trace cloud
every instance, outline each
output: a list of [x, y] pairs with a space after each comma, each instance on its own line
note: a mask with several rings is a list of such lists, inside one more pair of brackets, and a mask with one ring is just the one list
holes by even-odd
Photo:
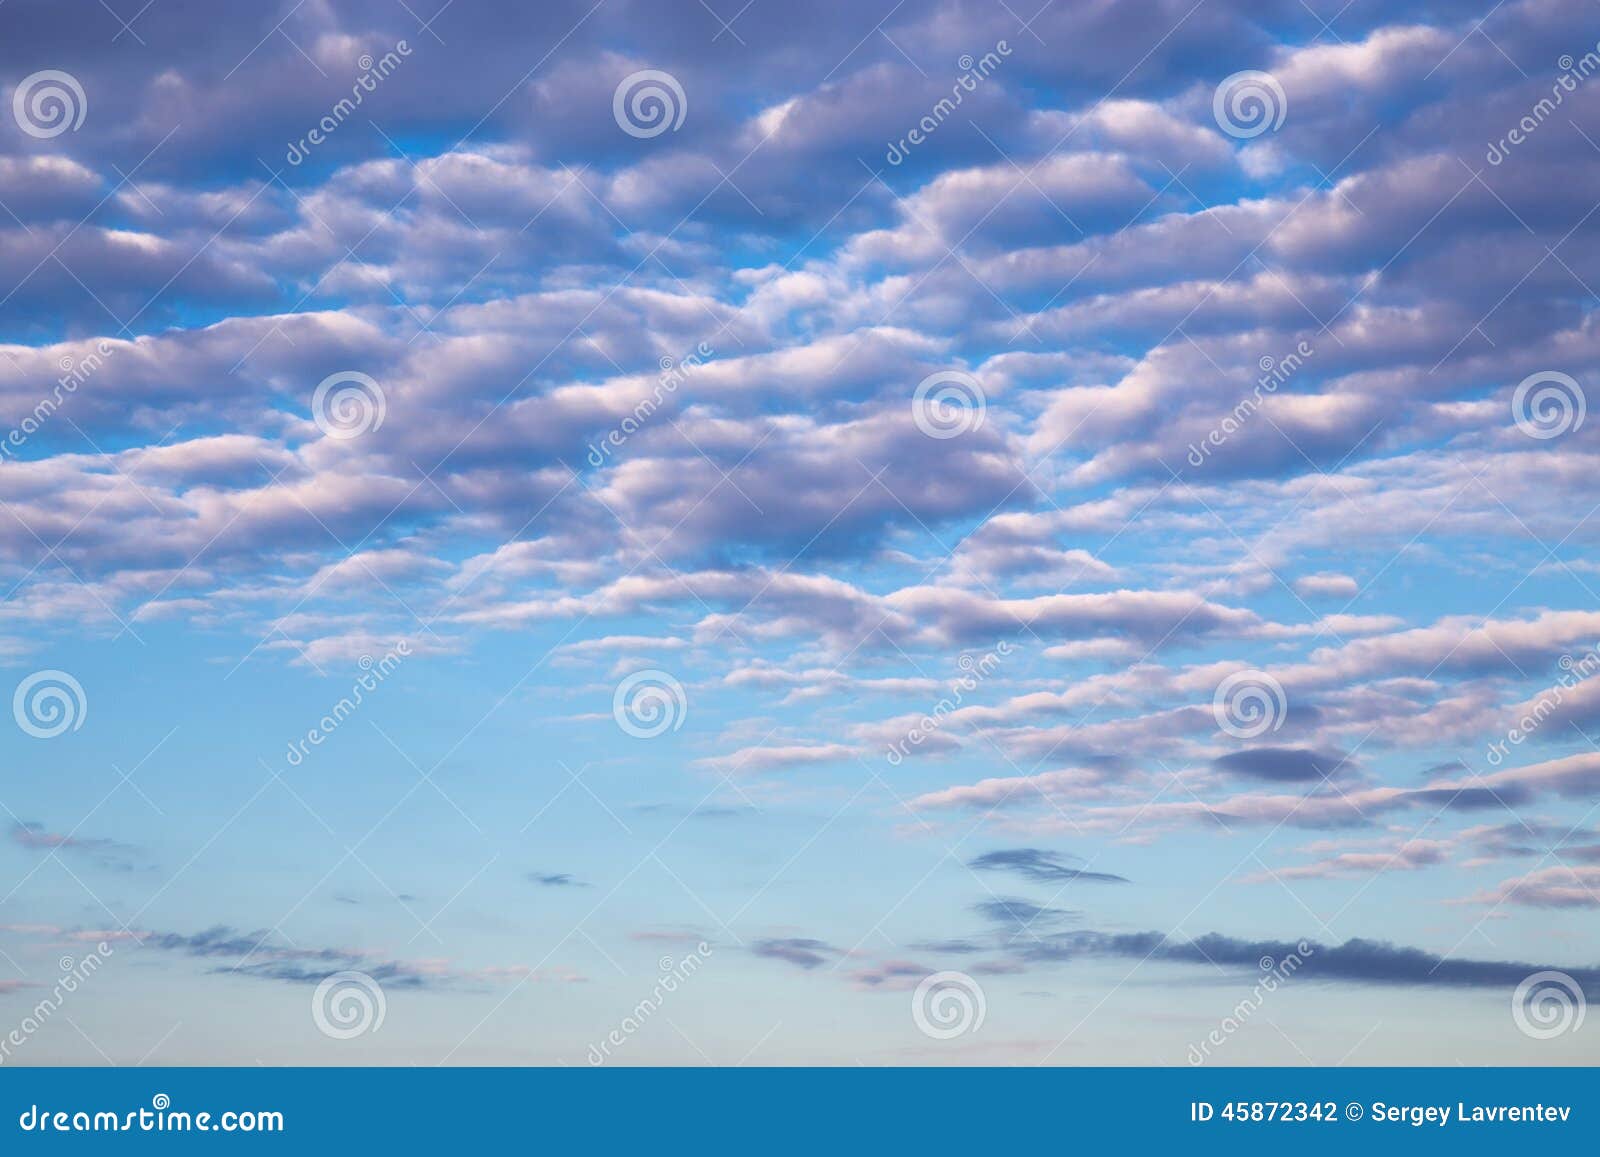
[[1351, 576], [1330, 572], [1323, 572], [1302, 576], [1294, 581], [1294, 589], [1302, 595], [1309, 598], [1353, 599], [1359, 592], [1359, 584]]
[[1346, 755], [1336, 752], [1324, 753], [1306, 749], [1270, 747], [1261, 747], [1227, 754], [1214, 760], [1212, 766], [1218, 771], [1243, 778], [1277, 782], [1320, 782], [1337, 776], [1345, 766]]
[[133, 871], [144, 862], [143, 854], [137, 849], [107, 838], [88, 838], [48, 831], [43, 824], [35, 821], [22, 821], [13, 825], [9, 836], [16, 845], [29, 850], [58, 851], [81, 855], [93, 861], [98, 867], [118, 871]]
[[840, 951], [823, 941], [807, 938], [777, 938], [756, 940], [751, 946], [750, 951], [755, 956], [782, 961], [806, 970], [811, 970], [840, 955]]
[[658, 943], [692, 945], [707, 942], [710, 938], [697, 929], [648, 929], [628, 933], [630, 939], [645, 943]]
[[561, 968], [532, 968], [521, 964], [462, 970], [443, 960], [408, 960], [389, 958], [356, 948], [284, 945], [268, 930], [244, 932], [220, 924], [197, 933], [141, 931], [128, 933], [140, 946], [223, 963], [213, 965], [211, 972], [303, 984], [318, 984], [333, 972], [352, 970], [364, 972], [385, 986], [422, 989], [449, 988], [512, 980], [575, 982], [584, 979], [580, 974]]
[[[1028, 826], [1039, 831], [1126, 831], [1131, 823], [1157, 830], [1186, 822], [1206, 826], [1292, 825], [1311, 829], [1368, 826], [1391, 812], [1426, 807], [1438, 812], [1510, 811], [1536, 799], [1579, 798], [1600, 783], [1600, 753], [1582, 753], [1486, 775], [1476, 774], [1456, 779], [1436, 779], [1422, 787], [1383, 785], [1351, 786], [1347, 791], [1317, 786], [1305, 794], [1247, 792], [1206, 800], [1150, 801], [1078, 808], [1070, 826], [1055, 816], [1043, 817]], [[1013, 799], [1028, 801], [1040, 794], [1067, 801], [1084, 789], [1085, 777], [1077, 773], [1042, 773], [929, 792], [908, 801], [913, 808], [930, 810], [990, 808]]]
[[905, 991], [913, 989], [933, 971], [923, 965], [909, 960], [888, 960], [872, 966], [849, 971], [847, 975], [857, 987], [864, 990]]
[[1038, 905], [1024, 899], [1011, 897], [983, 900], [973, 905], [973, 910], [986, 920], [994, 924], [1017, 929], [1020, 934], [1029, 931], [1036, 925], [1043, 927], [1078, 917], [1081, 913]]
[[535, 872], [529, 872], [526, 877], [529, 881], [545, 887], [589, 887], [590, 885], [577, 879], [570, 874], [564, 873], [543, 874]]
[[[1491, 961], [1442, 956], [1420, 949], [1356, 937], [1337, 945], [1310, 941], [1247, 940], [1213, 933], [1184, 942], [1159, 933], [1117, 933], [1074, 931], [1055, 934], [1039, 942], [1018, 941], [1013, 948], [1022, 957], [1037, 962], [1093, 957], [1112, 957], [1211, 968], [1217, 965], [1259, 970], [1263, 960], [1282, 962], [1294, 955], [1302, 961], [1294, 973], [1297, 982], [1304, 980], [1443, 987], [1513, 988], [1530, 974], [1554, 966], [1516, 961]], [[1573, 977], [1592, 1000], [1600, 991], [1600, 967], [1568, 966], [1561, 969]]]
[[988, 946], [971, 939], [947, 939], [916, 942], [909, 946], [912, 950], [937, 955], [970, 955], [988, 951]]
[[[1545, 909], [1579, 909], [1600, 907], [1600, 864], [1588, 862], [1574, 866], [1561, 865], [1540, 869], [1502, 881], [1499, 885], [1473, 895], [1468, 902], [1485, 904], [1497, 907], [1506, 904]], [[1596, 858], [1591, 851], [1577, 848], [1578, 858], [1591, 861]]]
[[[1022, 28], [1005, 6], [938, 0], [869, 17], [840, 0], [716, 13], [694, 2], [642, 33], [637, 8], [555, 0], [520, 12], [516, 37], [492, 6], [443, 5], [424, 32], [405, 6], [327, 0], [272, 15], [223, 4], [196, 38], [187, 12], [157, 3], [130, 17], [136, 53], [108, 8], [32, 5], [6, 39], [12, 86], [65, 44], [91, 109], [72, 133], [0, 138], [0, 578], [0, 660], [104, 672], [100, 644], [135, 639], [149, 668], [248, 662], [266, 682], [347, 687], [360, 658], [413, 637], [417, 658], [383, 707], [461, 735], [525, 710], [626, 778], [670, 820], [759, 816], [763, 834], [859, 782], [862, 761], [936, 719], [892, 786], [923, 829], [954, 828], [983, 848], [969, 866], [1030, 888], [1127, 881], [1049, 847], [1088, 836], [1159, 844], [1181, 877], [1238, 828], [1333, 832], [1251, 879], [1361, 879], [1397, 908], [1427, 892], [1581, 918], [1600, 841], [1576, 822], [1600, 786], [1588, 725], [1600, 719], [1600, 681], [1569, 678], [1595, 644], [1593, 480], [1600, 421], [1531, 437], [1518, 383], [1543, 370], [1569, 374], [1593, 409], [1600, 390], [1593, 204], [1600, 162], [1576, 132], [1600, 113], [1600, 85], [1580, 85], [1544, 116], [1553, 77], [1512, 63], [1555, 60], [1595, 39], [1576, 0], [1517, 0], [1483, 17], [1410, 0], [1345, 7], [1325, 25], [1302, 5], [1180, 0], [1048, 5]], [[1086, 931], [1042, 900], [989, 898], [982, 935], [932, 937], [913, 956], [968, 956], [976, 974], [1036, 963], [1024, 950], [1188, 962], [1210, 951], [1244, 960], [1266, 943]], [[420, 987], [515, 975], [227, 929], [147, 935], [171, 954], [286, 982], [349, 965]], [[681, 733], [617, 749], [608, 706], [622, 673], [669, 667], [692, 703]], [[682, 126], [641, 140], [613, 119], [616, 84], [643, 67], [669, 71], [689, 98]], [[14, 856], [126, 871], [148, 861], [134, 846], [23, 821], [10, 833]], [[1213, 105], [1220, 80], [1244, 69], [1271, 71], [1289, 103], [1284, 122], [1251, 139], [1231, 135]], [[343, 370], [370, 376], [384, 420], [343, 439], [313, 412], [319, 384]], [[1414, 975], [1417, 951], [1358, 940], [1316, 952], [1330, 980]], [[1218, 721], [1218, 688], [1246, 673], [1282, 696], [1265, 731], [1244, 739]], [[283, 157], [350, 94], [364, 57], [400, 51], [404, 61], [303, 161]], [[711, 869], [746, 876], [747, 825], [694, 824]], [[753, 953], [803, 968], [860, 963], [826, 941], [758, 939]], [[665, 791], [683, 771], [739, 778], [740, 806]], [[902, 988], [921, 965], [896, 956], [852, 973], [861, 987]], [[968, 89], [952, 66], [993, 46], [996, 67]], [[1484, 159], [1533, 109], [1545, 120], [1501, 159]], [[976, 680], [971, 657], [1005, 642], [1006, 663]], [[492, 686], [506, 654], [527, 656], [516, 688]], [[588, 887], [568, 872], [531, 872], [529, 887]], [[246, 737], [269, 722], [246, 696], [235, 723]], [[93, 686], [94, 718], [129, 707]], [[32, 749], [47, 764], [76, 752], [69, 741]], [[1493, 748], [1527, 717], [1533, 742]], [[1423, 953], [1429, 978], [1463, 973]]]
[[744, 748], [726, 755], [699, 761], [706, 766], [718, 769], [730, 775], [760, 773], [810, 765], [835, 763], [852, 758], [858, 749], [842, 744], [811, 744], [770, 745], [764, 744]]
[[1242, 882], [1255, 883], [1293, 879], [1324, 879], [1350, 875], [1371, 875], [1395, 871], [1412, 871], [1445, 863], [1454, 845], [1449, 840], [1411, 839], [1400, 842], [1388, 849], [1368, 852], [1343, 852], [1311, 863], [1283, 866], [1240, 878]]
[[970, 861], [968, 866], [974, 870], [1008, 871], [1028, 880], [1041, 883], [1062, 883], [1076, 881], [1095, 883], [1128, 883], [1124, 877], [1106, 873], [1090, 871], [1063, 863], [1059, 854], [1036, 848], [997, 849], [983, 854]]

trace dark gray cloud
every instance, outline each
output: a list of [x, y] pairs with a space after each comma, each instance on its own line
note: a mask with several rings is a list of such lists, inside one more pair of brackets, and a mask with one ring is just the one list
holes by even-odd
[[1317, 783], [1336, 777], [1347, 770], [1346, 756], [1339, 752], [1322, 752], [1301, 748], [1261, 747], [1227, 754], [1214, 760], [1213, 767], [1222, 772], [1244, 778], [1273, 782], [1300, 782]]
[[[1337, 945], [1306, 941], [1248, 940], [1212, 933], [1185, 942], [1156, 932], [1134, 933], [1076, 931], [1053, 934], [1038, 941], [1017, 941], [1011, 946], [1015, 954], [1036, 963], [1092, 957], [1111, 957], [1167, 963], [1261, 970], [1264, 959], [1279, 964], [1295, 956], [1300, 962], [1294, 968], [1295, 979], [1442, 987], [1502, 987], [1510, 990], [1531, 974], [1554, 965], [1511, 960], [1499, 961], [1452, 957], [1382, 941], [1354, 938]], [[1560, 968], [1574, 978], [1590, 998], [1600, 994], [1600, 966], [1564, 966]]]

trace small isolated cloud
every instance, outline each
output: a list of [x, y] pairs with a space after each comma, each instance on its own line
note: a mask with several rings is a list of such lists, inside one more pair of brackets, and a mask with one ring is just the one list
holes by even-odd
[[137, 849], [110, 839], [80, 837], [70, 833], [65, 834], [48, 831], [42, 823], [34, 821], [20, 821], [9, 830], [12, 841], [19, 846], [30, 850], [62, 852], [81, 855], [91, 860], [99, 867], [120, 871], [133, 871], [139, 858]]
[[1096, 883], [1128, 883], [1127, 879], [1117, 875], [1086, 870], [1063, 862], [1058, 853], [1032, 848], [1018, 848], [992, 851], [979, 856], [967, 864], [971, 869], [983, 871], [1007, 871], [1027, 880], [1043, 883], [1057, 883], [1073, 881]]
[[526, 875], [526, 879], [541, 886], [548, 887], [590, 887], [588, 883], [578, 880], [572, 875], [568, 873], [554, 873], [546, 874], [531, 872]]
[[819, 743], [747, 747], [724, 756], [700, 760], [701, 764], [719, 771], [726, 775], [753, 774], [806, 766], [841, 762], [854, 757], [857, 749], [843, 744]]
[[992, 923], [1021, 930], [1031, 928], [1036, 925], [1047, 926], [1078, 917], [1081, 913], [1034, 904], [1028, 900], [1012, 897], [997, 898], [981, 901], [974, 905], [974, 911]]
[[627, 938], [642, 943], [654, 943], [678, 945], [694, 945], [707, 942], [711, 939], [701, 931], [691, 928], [640, 929], [629, 933]]
[[1343, 574], [1327, 572], [1304, 575], [1292, 584], [1297, 592], [1306, 598], [1337, 598], [1348, 599], [1353, 598], [1359, 593], [1360, 587], [1354, 578]]
[[750, 951], [756, 956], [785, 962], [807, 970], [813, 969], [840, 955], [840, 951], [823, 941], [809, 938], [776, 938], [759, 940], [752, 944]]

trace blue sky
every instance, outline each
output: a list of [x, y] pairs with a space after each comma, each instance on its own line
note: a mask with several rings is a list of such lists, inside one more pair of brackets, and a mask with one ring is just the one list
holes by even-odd
[[1600, 21], [1576, 0], [1487, 5], [1300, 2], [745, 4], [313, 2], [195, 13], [175, 4], [10, 2], [0, 9], [0, 581], [0, 656], [13, 697], [0, 790], [0, 1031], [20, 1030], [0, 1063], [621, 1064], [1575, 1064], [1598, 1056], [1578, 1012], [1600, 988], [1600, 600], [1594, 500]]

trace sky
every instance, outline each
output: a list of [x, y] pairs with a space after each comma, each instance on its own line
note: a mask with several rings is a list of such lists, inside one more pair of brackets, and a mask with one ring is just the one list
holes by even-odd
[[1589, 1064], [1600, 1054], [1584, 1005], [1600, 992], [1600, 603], [1594, 286], [1600, 285], [1600, 16], [1582, 0], [1418, 4], [1361, 0], [963, 0], [634, 2], [9, 0], [0, 31], [0, 698], [0, 1064], [957, 1065]]

